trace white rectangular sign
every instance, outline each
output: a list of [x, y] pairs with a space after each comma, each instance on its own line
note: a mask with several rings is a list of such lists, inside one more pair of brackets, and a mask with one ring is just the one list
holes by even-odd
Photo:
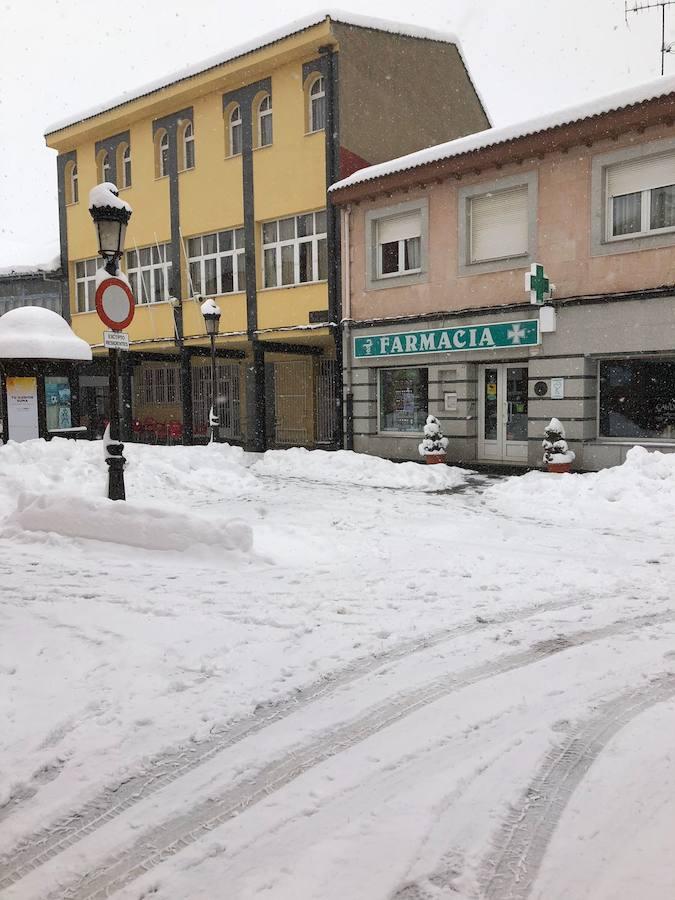
[[458, 396], [456, 392], [444, 392], [444, 407], [445, 411], [457, 411], [457, 402]]
[[560, 377], [555, 377], [551, 379], [551, 399], [564, 399], [565, 395], [564, 386], [564, 378]]
[[10, 440], [21, 442], [39, 437], [37, 393], [37, 379], [33, 377], [14, 377], [8, 376], [6, 380], [8, 435]]
[[124, 332], [108, 331], [103, 331], [104, 341], [104, 347], [109, 349], [128, 350], [130, 344], [128, 334]]

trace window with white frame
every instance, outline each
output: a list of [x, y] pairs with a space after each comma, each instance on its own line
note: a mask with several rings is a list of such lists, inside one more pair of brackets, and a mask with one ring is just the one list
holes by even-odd
[[325, 129], [326, 114], [325, 95], [325, 82], [323, 76], [316, 79], [311, 85], [309, 93], [309, 129], [311, 133]]
[[96, 277], [99, 262], [98, 258], [92, 258], [75, 262], [76, 307], [78, 313], [88, 312], [95, 308]]
[[180, 374], [178, 366], [163, 366], [144, 366], [142, 370], [142, 378], [141, 387], [143, 405], [175, 405], [181, 403], [181, 393]]
[[268, 146], [272, 144], [273, 136], [272, 104], [271, 96], [269, 94], [262, 98], [258, 108], [258, 146], [263, 147]]
[[659, 233], [675, 228], [675, 152], [648, 157], [643, 157], [615, 164], [606, 168], [607, 224], [607, 240]]
[[171, 265], [171, 245], [166, 243], [144, 248], [131, 250], [126, 252], [126, 269], [132, 292], [137, 303], [149, 303], [167, 300], [169, 296], [169, 285]]
[[511, 189], [477, 195], [469, 198], [469, 261], [473, 263], [510, 258], [528, 254], [528, 188], [526, 184]]
[[182, 135], [182, 169], [186, 170], [194, 168], [195, 162], [194, 139], [194, 130], [192, 122], [185, 123]]
[[229, 115], [229, 144], [230, 156], [241, 155], [243, 143], [241, 108], [237, 104], [231, 111]]
[[156, 140], [156, 158], [155, 163], [156, 177], [160, 178], [165, 177], [169, 174], [169, 133], [163, 130], [158, 133]]
[[262, 227], [264, 282], [266, 288], [283, 286], [323, 280], [327, 279], [326, 211], [322, 210], [264, 223]]
[[245, 291], [245, 267], [244, 228], [236, 228], [190, 238], [187, 242], [191, 294], [209, 296]]
[[117, 184], [120, 189], [131, 187], [131, 154], [129, 145], [125, 142], [119, 145], [116, 155], [117, 161]]
[[377, 257], [377, 276], [383, 278], [421, 272], [421, 210], [415, 210], [406, 214], [379, 219], [376, 223]]
[[98, 160], [98, 177], [101, 182], [110, 182], [110, 168], [111, 170], [109, 155], [107, 151], [104, 150], [99, 153]]
[[74, 161], [70, 161], [67, 165], [65, 173], [65, 182], [66, 204], [74, 204], [78, 202], [79, 198], [78, 173], [77, 165]]

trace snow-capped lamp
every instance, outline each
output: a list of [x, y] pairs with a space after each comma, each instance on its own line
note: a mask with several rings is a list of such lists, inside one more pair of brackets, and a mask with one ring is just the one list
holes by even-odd
[[446, 459], [446, 452], [448, 444], [448, 439], [442, 435], [440, 425], [437, 418], [432, 415], [429, 415], [424, 426], [424, 436], [422, 441], [418, 446], [418, 450], [421, 456], [425, 458], [427, 464], [437, 464], [444, 463]]
[[552, 418], [545, 430], [545, 437], [542, 443], [544, 451], [543, 461], [549, 472], [561, 473], [570, 472], [572, 463], [575, 458], [575, 453], [569, 449], [566, 439], [564, 427], [557, 418]]
[[119, 199], [117, 186], [109, 182], [105, 182], [95, 186], [89, 193], [89, 211], [97, 230], [100, 254], [106, 261], [105, 270], [112, 276], [116, 276], [119, 271], [118, 263], [124, 252], [126, 228], [132, 213], [132, 208], [127, 202]]

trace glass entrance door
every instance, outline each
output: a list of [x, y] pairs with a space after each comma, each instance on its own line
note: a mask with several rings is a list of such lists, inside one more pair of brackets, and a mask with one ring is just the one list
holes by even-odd
[[479, 415], [478, 458], [503, 462], [527, 462], [528, 404], [528, 366], [522, 365], [496, 364], [480, 368], [479, 386]]

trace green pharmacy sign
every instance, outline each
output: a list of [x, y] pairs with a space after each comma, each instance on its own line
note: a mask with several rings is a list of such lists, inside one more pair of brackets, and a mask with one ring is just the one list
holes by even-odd
[[471, 351], [534, 346], [540, 344], [538, 318], [520, 321], [473, 325], [441, 329], [385, 334], [379, 334], [354, 338], [354, 357], [358, 359], [381, 357], [395, 357], [423, 353], [444, 353], [462, 351]]

